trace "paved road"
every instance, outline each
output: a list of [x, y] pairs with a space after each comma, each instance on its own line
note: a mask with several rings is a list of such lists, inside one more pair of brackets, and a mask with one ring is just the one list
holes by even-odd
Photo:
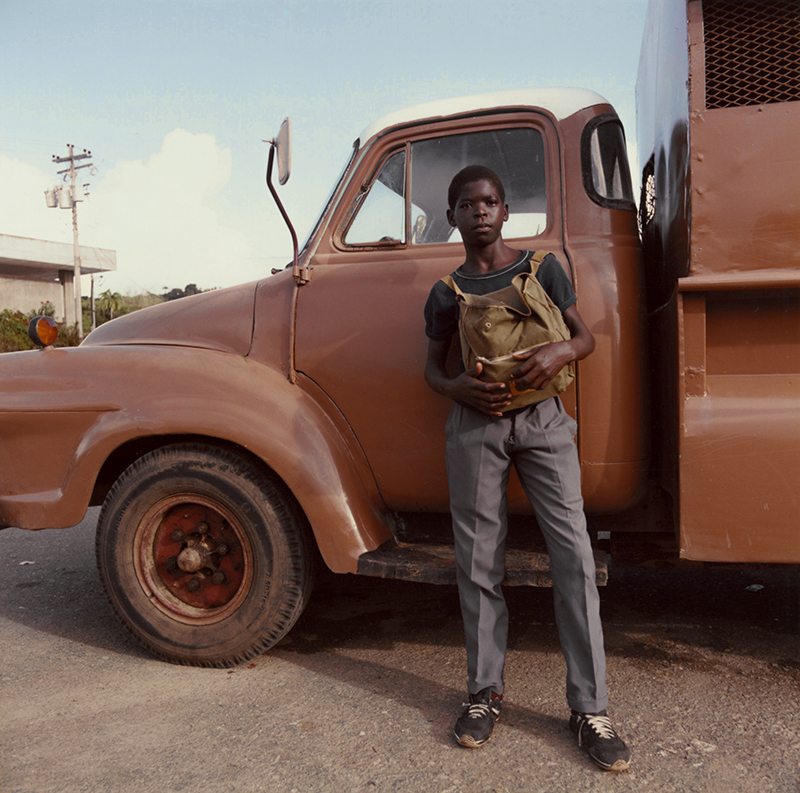
[[633, 770], [615, 778], [595, 769], [576, 747], [567, 728], [561, 660], [549, 590], [513, 589], [508, 594], [512, 617], [504, 714], [490, 743], [477, 751], [458, 748], [449, 736], [464, 687], [464, 650], [454, 588], [346, 577], [324, 581], [298, 625], [281, 645], [253, 662], [226, 671], [178, 667], [153, 659], [129, 638], [106, 603], [94, 566], [93, 540], [96, 510], [79, 527], [65, 531], [0, 531], [0, 635], [2, 639], [2, 698], [0, 706], [0, 789], [5, 793], [228, 791], [408, 791], [430, 793], [509, 791], [626, 791], [751, 793], [800, 792], [800, 652], [798, 648], [798, 575], [785, 572], [613, 571], [602, 593], [614, 721], [635, 749]]

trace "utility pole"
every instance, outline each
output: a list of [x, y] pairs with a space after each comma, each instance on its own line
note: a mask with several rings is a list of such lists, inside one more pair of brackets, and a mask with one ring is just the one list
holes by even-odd
[[46, 191], [46, 200], [49, 207], [59, 206], [66, 209], [72, 208], [73, 242], [75, 312], [78, 338], [83, 339], [83, 327], [81, 289], [81, 263], [77, 219], [77, 202], [82, 201], [87, 194], [85, 189], [89, 185], [84, 185], [79, 197], [76, 186], [77, 173], [80, 169], [93, 167], [91, 162], [76, 166], [76, 162], [92, 157], [91, 151], [84, 149], [83, 153], [75, 155], [73, 144], [67, 144], [68, 154], [65, 158], [52, 155], [52, 160], [54, 164], [69, 163], [69, 167], [57, 172], [65, 181], [70, 180], [70, 187], [66, 190], [60, 186], [51, 191]]

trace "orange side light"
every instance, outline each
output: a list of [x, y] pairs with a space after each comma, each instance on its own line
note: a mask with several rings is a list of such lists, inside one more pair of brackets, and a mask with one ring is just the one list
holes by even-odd
[[51, 317], [45, 316], [35, 316], [29, 323], [28, 330], [29, 336], [34, 343], [41, 347], [50, 346], [54, 344], [58, 336], [58, 327], [55, 321]]

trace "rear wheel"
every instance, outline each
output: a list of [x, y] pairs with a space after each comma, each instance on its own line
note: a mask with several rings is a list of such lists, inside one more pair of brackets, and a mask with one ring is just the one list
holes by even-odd
[[232, 451], [184, 443], [151, 452], [126, 469], [111, 490], [101, 510], [96, 541], [96, 553], [101, 579], [112, 607], [136, 639], [159, 657], [180, 663], [209, 666], [226, 666], [244, 661], [270, 648], [289, 631], [308, 601], [312, 580], [312, 558], [307, 527], [297, 507], [265, 472]]

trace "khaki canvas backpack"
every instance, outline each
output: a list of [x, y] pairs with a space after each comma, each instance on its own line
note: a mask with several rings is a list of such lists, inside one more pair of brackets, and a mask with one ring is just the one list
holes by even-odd
[[522, 363], [512, 357], [514, 352], [526, 352], [552, 342], [569, 340], [571, 336], [560, 311], [535, 277], [538, 268], [548, 251], [536, 251], [531, 258], [531, 272], [518, 274], [514, 277], [510, 286], [485, 295], [464, 294], [450, 275], [440, 279], [455, 292], [460, 311], [459, 327], [463, 360], [468, 371], [480, 361], [484, 367], [478, 379], [487, 382], [509, 382], [513, 402], [503, 410], [516, 409], [551, 397], [563, 392], [573, 379], [573, 364], [563, 367], [544, 390], [517, 391], [509, 374]]

